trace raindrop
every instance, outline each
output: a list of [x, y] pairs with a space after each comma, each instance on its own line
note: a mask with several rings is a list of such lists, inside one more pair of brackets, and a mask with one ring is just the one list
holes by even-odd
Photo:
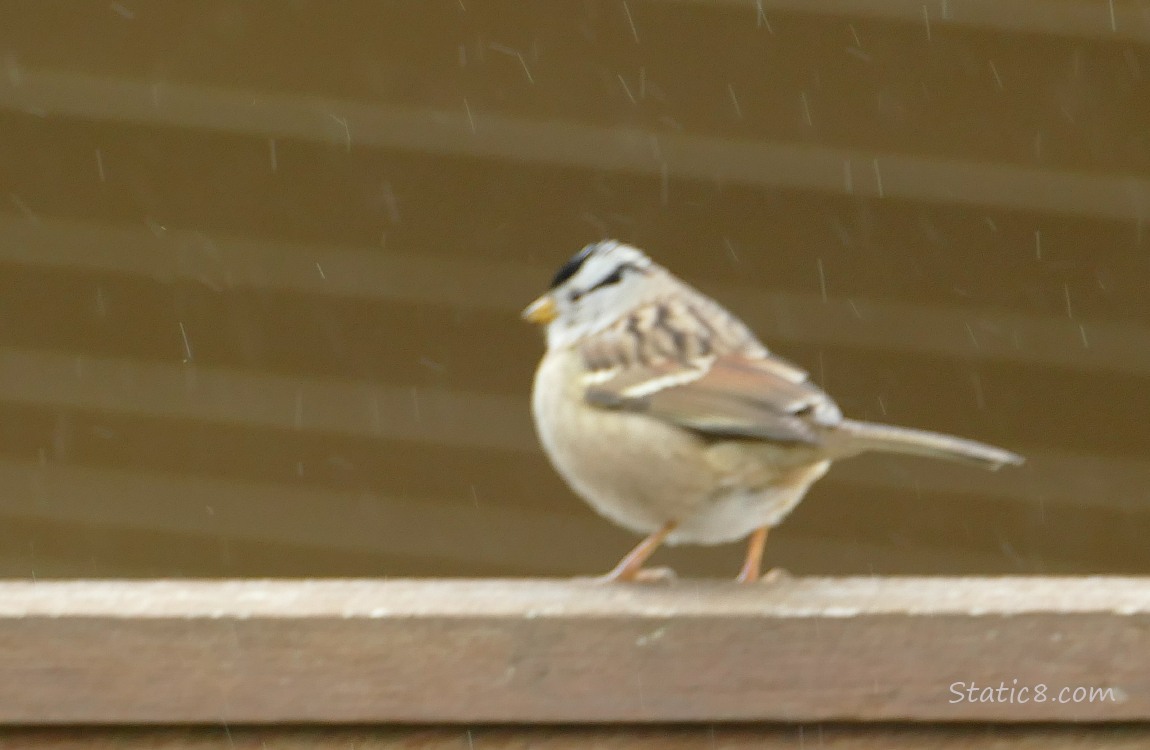
[[635, 42], [635, 43], [639, 44], [639, 37], [636, 26], [628, 4], [625, 0], [623, 2], [623, 8]]
[[728, 83], [727, 88], [734, 107], [735, 112], [737, 119], [742, 119], [743, 115], [741, 107], [737, 97], [732, 83]]

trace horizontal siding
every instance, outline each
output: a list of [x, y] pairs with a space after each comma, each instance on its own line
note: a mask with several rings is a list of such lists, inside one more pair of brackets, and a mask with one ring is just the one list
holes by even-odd
[[[630, 540], [572, 498], [536, 448], [526, 398], [541, 342], [515, 315], [574, 247], [606, 234], [633, 241], [745, 317], [771, 346], [809, 369], [850, 414], [992, 439], [1031, 458], [1025, 469], [991, 475], [900, 459], [861, 459], [838, 466], [772, 539], [769, 562], [816, 572], [1142, 572], [1147, 567], [1150, 334], [1145, 219], [1150, 213], [1150, 119], [1146, 17], [1139, 3], [946, 3], [634, 2], [627, 5], [486, 3], [294, 5], [225, 2], [197, 9], [38, 8], [0, 15], [0, 522], [10, 524], [0, 574], [278, 575], [310, 570], [339, 575], [592, 572], [613, 562]], [[719, 576], [735, 571], [737, 549], [670, 551], [685, 571]]]

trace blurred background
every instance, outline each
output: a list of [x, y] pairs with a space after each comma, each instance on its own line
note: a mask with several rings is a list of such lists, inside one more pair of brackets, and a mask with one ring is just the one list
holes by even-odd
[[[553, 472], [534, 440], [527, 399], [542, 337], [516, 317], [572, 251], [604, 236], [630, 241], [743, 316], [773, 349], [808, 368], [850, 416], [940, 430], [992, 442], [1029, 456], [1027, 467], [993, 474], [911, 458], [865, 457], [838, 464], [770, 540], [766, 562], [801, 574], [1150, 572], [1150, 237], [1150, 5], [1142, 2], [978, 3], [810, 0], [297, 2], [228, 0], [0, 3], [0, 576], [15, 578], [66, 576], [562, 576], [606, 571], [636, 540], [587, 509]], [[743, 551], [737, 546], [664, 550], [656, 559], [692, 576], [734, 576]]]

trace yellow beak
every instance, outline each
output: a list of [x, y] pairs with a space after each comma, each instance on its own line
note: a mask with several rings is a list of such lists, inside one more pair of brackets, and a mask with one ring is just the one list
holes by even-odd
[[523, 310], [521, 314], [522, 318], [534, 324], [541, 325], [545, 325], [556, 319], [558, 312], [557, 307], [551, 295], [545, 294], [534, 301]]

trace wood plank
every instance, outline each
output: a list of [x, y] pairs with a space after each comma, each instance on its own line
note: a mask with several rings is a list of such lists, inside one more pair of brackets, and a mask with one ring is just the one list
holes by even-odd
[[538, 450], [530, 419], [526, 392], [521, 398], [438, 388], [395, 387], [371, 381], [269, 374], [234, 368], [143, 361], [114, 357], [96, 357], [0, 346], [0, 386], [7, 402], [110, 411], [147, 417], [204, 420], [220, 424], [337, 434], [532, 453]]
[[36, 724], [84, 723], [457, 722], [1004, 721], [1078, 722], [1150, 719], [1150, 579], [1096, 578], [885, 578], [797, 579], [759, 587], [686, 580], [672, 586], [602, 586], [570, 581], [491, 580], [193, 581], [0, 583], [0, 722]]
[[136, 750], [266, 748], [270, 750], [348, 750], [523, 750], [698, 750], [702, 748], [781, 750], [810, 747], [822, 750], [1054, 750], [1141, 750], [1150, 744], [1150, 727], [1126, 726], [1085, 726], [1057, 727], [958, 725], [897, 726], [887, 725], [711, 726], [699, 727], [423, 727], [260, 727], [70, 728], [0, 729], [0, 747], [36, 748], [40, 750], [111, 749]]
[[[170, 230], [158, 234], [146, 228], [0, 215], [0, 261], [42, 268], [113, 273], [165, 283], [190, 280], [215, 289], [261, 289], [387, 304], [421, 304], [505, 314], [509, 326], [518, 325], [518, 311], [541, 291], [555, 268], [421, 253], [400, 253], [370, 248], [263, 241], [212, 232]], [[1057, 368], [1073, 372], [1150, 375], [1150, 328], [1137, 323], [898, 302], [890, 299], [862, 299], [776, 289], [707, 285], [699, 286], [746, 317], [766, 343], [812, 343], [983, 362], [1005, 362]]]
[[[112, 357], [84, 357], [64, 353], [0, 347], [0, 386], [6, 402], [63, 409], [83, 409], [176, 420], [202, 420], [219, 424], [409, 441], [425, 444], [500, 450], [512, 454], [536, 454], [539, 449], [530, 420], [527, 398], [433, 388], [401, 388], [368, 381], [275, 375], [230, 368], [148, 362]], [[872, 462], [848, 460], [835, 469], [835, 478], [879, 487], [902, 488], [912, 482], [930, 490], [974, 492], [1028, 501], [1056, 502], [1074, 506], [1145, 507], [1150, 465], [1147, 461], [1011, 446], [1027, 457], [1028, 465], [1016, 471], [989, 473], [922, 460], [905, 460], [906, 472], [895, 476]]]
[[0, 110], [159, 127], [200, 128], [264, 138], [290, 138], [347, 148], [391, 148], [437, 155], [489, 158], [650, 176], [659, 179], [679, 178], [847, 195], [1046, 212], [1059, 215], [1142, 222], [1150, 213], [1150, 182], [1142, 177], [1016, 166], [1007, 163], [943, 159], [900, 153], [671, 133], [631, 127], [603, 127], [565, 121], [537, 121], [482, 111], [429, 109], [171, 83], [150, 83], [145, 80], [23, 69], [16, 76], [0, 77]]
[[[591, 512], [570, 512], [577, 502], [510, 507], [497, 497], [474, 500], [373, 495], [366, 503], [363, 491], [264, 483], [56, 464], [43, 465], [0, 460], [0, 495], [7, 520], [80, 525], [95, 532], [138, 534], [138, 543], [147, 546], [146, 535], [160, 533], [193, 536], [207, 557], [218, 554], [217, 542], [223, 539], [259, 544], [269, 543], [297, 547], [301, 560], [309, 549], [356, 554], [400, 556], [408, 559], [451, 562], [456, 570], [538, 570], [545, 560], [548, 572], [559, 575], [588, 575], [612, 565], [637, 540]], [[771, 539], [771, 554], [800, 567], [815, 559], [827, 570], [850, 570], [851, 561], [865, 560], [877, 570], [912, 570], [983, 571], [1000, 569], [1002, 561], [984, 551], [941, 548], [903, 542], [895, 545], [798, 533], [792, 529]], [[17, 576], [53, 578], [52, 563], [39, 548]], [[730, 575], [734, 575], [739, 560], [731, 558]]]
[[843, 16], [909, 23], [924, 26], [928, 23], [937, 29], [950, 26], [995, 32], [1051, 35], [1107, 41], [1150, 41], [1150, 25], [1140, 4], [1128, 2], [1084, 2], [1080, 0], [1014, 0], [1006, 4], [993, 0], [963, 0], [957, 3], [946, 0], [784, 0], [678, 0], [695, 4], [741, 7], [747, 12], [823, 15], [835, 18]]

